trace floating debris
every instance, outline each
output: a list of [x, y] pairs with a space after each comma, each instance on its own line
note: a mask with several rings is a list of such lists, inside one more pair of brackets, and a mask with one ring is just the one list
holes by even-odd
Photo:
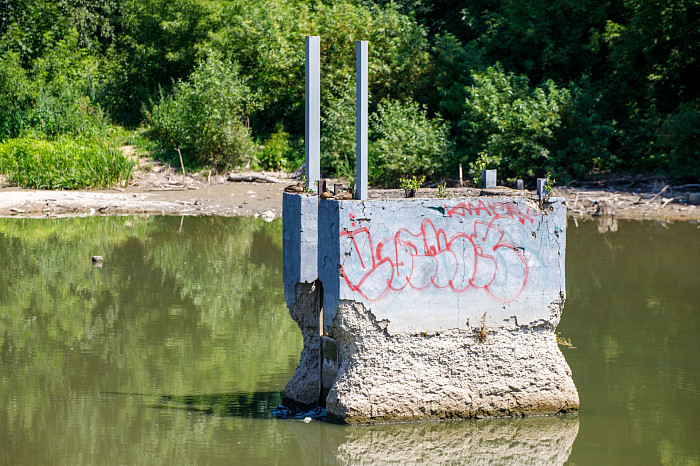
[[278, 405], [272, 412], [273, 416], [279, 419], [290, 419], [301, 420], [307, 424], [313, 420], [322, 421], [327, 421], [326, 409], [322, 407], [317, 407], [310, 411], [304, 410], [300, 411], [296, 411], [282, 405]]

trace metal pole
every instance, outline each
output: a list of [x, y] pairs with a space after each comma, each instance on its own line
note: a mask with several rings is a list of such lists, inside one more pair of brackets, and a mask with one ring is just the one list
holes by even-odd
[[368, 199], [368, 186], [367, 182], [368, 170], [368, 41], [357, 41], [356, 44], [356, 173], [355, 198], [359, 200], [364, 200]]
[[305, 45], [306, 66], [305, 71], [306, 80], [305, 85], [305, 173], [308, 185], [305, 187], [314, 189], [314, 185], [320, 178], [320, 36], [306, 36]]

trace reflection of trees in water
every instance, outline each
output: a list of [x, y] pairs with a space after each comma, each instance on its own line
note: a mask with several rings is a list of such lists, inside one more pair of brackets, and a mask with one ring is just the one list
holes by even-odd
[[519, 464], [550, 465], [563, 464], [569, 456], [579, 429], [578, 416], [559, 416], [555, 417], [485, 420], [471, 420], [344, 427], [321, 423], [308, 424], [290, 423], [290, 427], [305, 457], [305, 464]]
[[[288, 317], [281, 288], [281, 222], [268, 223], [251, 219], [185, 218], [180, 230], [180, 218], [156, 217], [95, 217], [58, 220], [0, 220], [0, 331], [0, 418], [8, 421], [0, 429], [34, 435], [47, 419], [58, 414], [46, 409], [60, 410], [73, 429], [80, 430], [92, 423], [72, 413], [76, 409], [89, 419], [101, 412], [76, 401], [70, 394], [89, 392], [167, 393], [172, 394], [281, 389], [293, 370], [301, 348], [297, 325]], [[112, 414], [127, 423], [135, 421], [141, 410], [133, 403], [124, 403], [124, 409]], [[93, 268], [89, 258], [96, 253], [104, 257], [103, 268]]]
[[700, 274], [697, 267], [700, 254], [700, 235], [696, 225], [684, 222], [666, 225], [658, 223], [618, 220], [616, 229], [600, 234], [599, 222], [570, 221], [567, 236], [567, 302], [559, 329], [578, 349], [565, 352], [581, 397], [581, 416], [587, 419], [571, 459], [578, 464], [595, 462], [588, 452], [595, 451], [606, 463], [634, 463], [636, 458], [644, 462], [667, 463], [685, 463], [700, 460], [700, 451], [697, 440], [698, 422], [696, 413], [700, 412], [700, 341]]

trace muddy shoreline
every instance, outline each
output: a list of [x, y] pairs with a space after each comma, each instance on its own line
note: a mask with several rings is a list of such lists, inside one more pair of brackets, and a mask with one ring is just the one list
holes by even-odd
[[[8, 186], [0, 178], [0, 217], [43, 218], [95, 215], [127, 215], [131, 214], [180, 215], [252, 216], [270, 220], [282, 216], [282, 196], [285, 186], [297, 182], [284, 173], [266, 173], [258, 174], [281, 182], [229, 181], [227, 176], [202, 172], [182, 176], [170, 168], [157, 166], [148, 171], [138, 172], [127, 187], [95, 190], [53, 191], [24, 189]], [[700, 204], [697, 192], [673, 190], [667, 186], [642, 186], [620, 189], [613, 186], [573, 187], [555, 187], [554, 195], [567, 198], [569, 217], [580, 219], [596, 218], [609, 219], [655, 220], [664, 222], [681, 221], [700, 222]], [[500, 188], [488, 191], [472, 188], [448, 188], [450, 198], [487, 195], [522, 195], [534, 197], [534, 192]], [[371, 190], [369, 198], [402, 197], [402, 190]], [[417, 197], [437, 197], [437, 188], [423, 188], [418, 191]]]

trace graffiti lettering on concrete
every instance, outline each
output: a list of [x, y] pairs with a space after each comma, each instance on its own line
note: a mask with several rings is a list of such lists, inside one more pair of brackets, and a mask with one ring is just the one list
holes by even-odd
[[479, 200], [476, 206], [469, 202], [461, 202], [451, 208], [445, 206], [446, 212], [449, 217], [458, 216], [466, 217], [467, 215], [472, 216], [479, 216], [483, 214], [493, 217], [493, 219], [501, 219], [514, 218], [524, 225], [526, 221], [532, 224], [538, 211], [528, 208], [522, 213], [518, 204], [509, 202], [486, 202]]
[[367, 227], [355, 227], [355, 217], [351, 214], [352, 225], [354, 229], [341, 232], [339, 237], [349, 242], [349, 251], [340, 269], [348, 287], [370, 302], [382, 301], [391, 292], [399, 293], [408, 290], [425, 290], [432, 289], [463, 293], [473, 290], [483, 290], [495, 301], [505, 304], [515, 301], [523, 293], [530, 272], [523, 248], [513, 243], [502, 227], [496, 224], [496, 220], [508, 218], [516, 220], [523, 225], [527, 222], [533, 223], [536, 212], [529, 209], [522, 213], [515, 203], [484, 203], [480, 200], [476, 205], [460, 203], [445, 210], [451, 222], [455, 222], [454, 217], [476, 216], [468, 231], [458, 231], [450, 236], [441, 228], [437, 228], [431, 219], [426, 218], [413, 228], [401, 228], [393, 234], [379, 239], [375, 238]]

